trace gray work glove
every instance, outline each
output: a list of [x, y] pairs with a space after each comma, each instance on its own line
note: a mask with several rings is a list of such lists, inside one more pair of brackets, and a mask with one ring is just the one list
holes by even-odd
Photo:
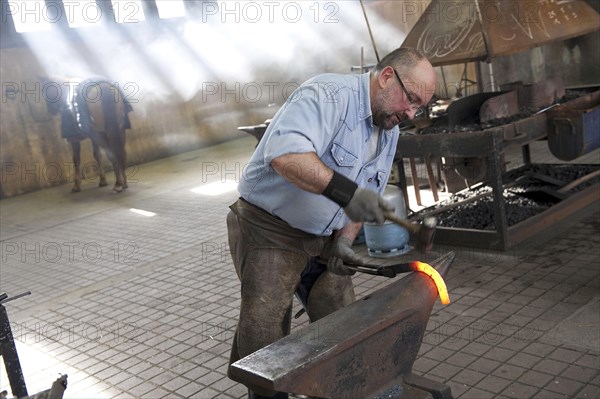
[[358, 187], [352, 198], [344, 210], [347, 216], [354, 222], [368, 222], [380, 224], [384, 223], [386, 219], [383, 212], [393, 212], [395, 207], [374, 191]]
[[327, 270], [332, 273], [339, 275], [353, 275], [357, 272], [343, 265], [344, 263], [355, 264], [364, 264], [352, 249], [352, 241], [349, 239], [344, 237], [340, 237], [329, 242], [324, 248], [320, 256], [323, 260], [327, 260]]

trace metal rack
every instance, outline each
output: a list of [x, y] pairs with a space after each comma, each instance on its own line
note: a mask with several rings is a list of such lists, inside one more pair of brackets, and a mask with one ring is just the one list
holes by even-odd
[[[546, 137], [547, 117], [545, 112], [501, 126], [474, 132], [458, 132], [447, 134], [432, 134], [403, 136], [399, 138], [396, 154], [400, 175], [404, 176], [403, 158], [414, 158], [428, 156], [451, 157], [474, 157], [485, 158], [487, 165], [487, 183], [492, 189], [494, 208], [495, 231], [461, 228], [437, 227], [435, 243], [489, 249], [506, 250], [536, 235], [545, 229], [562, 221], [598, 200], [597, 184], [572, 195], [541, 213], [512, 226], [508, 226], [505, 202], [503, 192], [502, 154], [511, 149], [521, 147], [524, 164], [531, 164], [529, 143]], [[406, 193], [406, 177], [400, 183]]]
[[[61, 399], [67, 387], [67, 374], [62, 375], [52, 384], [50, 389], [28, 396], [28, 393], [10, 324], [6, 310], [3, 304], [31, 294], [32, 292], [28, 291], [9, 298], [6, 293], [0, 294], [0, 355], [3, 359], [12, 393], [16, 398], [36, 398]], [[0, 392], [0, 398], [5, 397], [5, 391]]]

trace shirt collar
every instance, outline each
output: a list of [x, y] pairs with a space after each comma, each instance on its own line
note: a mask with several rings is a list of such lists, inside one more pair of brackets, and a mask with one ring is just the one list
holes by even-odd
[[[359, 100], [359, 116], [360, 120], [370, 119], [369, 120], [371, 128], [378, 128], [373, 124], [371, 104], [370, 97], [370, 73], [366, 73], [360, 75]], [[396, 126], [390, 130], [385, 130], [381, 129], [380, 132], [387, 134], [389, 134], [400, 131], [399, 130], [398, 126]], [[367, 138], [371, 136], [369, 133]]]
[[373, 126], [371, 105], [370, 98], [370, 73], [368, 72], [360, 75], [359, 100], [359, 116], [360, 120], [364, 120], [371, 117], [371, 126]]

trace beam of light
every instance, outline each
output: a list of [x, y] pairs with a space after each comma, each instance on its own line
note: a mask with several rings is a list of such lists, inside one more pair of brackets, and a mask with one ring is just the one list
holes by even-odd
[[233, 191], [237, 189], [238, 183], [234, 181], [220, 181], [216, 182], [207, 184], [191, 189], [192, 192], [203, 195], [214, 196], [220, 195], [226, 193]]
[[48, 6], [46, 5], [44, 0], [30, 0], [28, 1], [8, 1], [8, 10], [12, 16], [16, 31], [20, 33], [25, 32], [29, 32], [49, 30], [51, 29], [51, 22], [48, 12]]
[[102, 11], [98, 6], [95, 0], [63, 0], [63, 3], [67, 20], [70, 27], [72, 28], [97, 26], [97, 25], [101, 24]]
[[[153, 26], [135, 25], [135, 33], [126, 29], [121, 30], [107, 29], [102, 33], [106, 44], [99, 46], [93, 46], [92, 50], [97, 54], [97, 58], [101, 60], [111, 79], [116, 81], [123, 86], [128, 84], [131, 90], [124, 92], [129, 99], [137, 103], [147, 95], [156, 98], [173, 95], [172, 72], [168, 70], [158, 61], [164, 59], [159, 55], [152, 53], [157, 41]], [[87, 43], [94, 43], [94, 36], [84, 37]], [[171, 61], [175, 63], [181, 61], [176, 59]]]
[[[121, 88], [127, 99], [132, 102], [137, 111], [141, 110], [139, 106], [145, 97], [155, 97], [168, 96], [174, 94], [172, 80], [164, 78], [172, 75], [164, 62], [160, 63], [156, 60], [165, 60], [154, 49], [163, 36], [150, 41], [146, 38], [154, 35], [152, 28], [144, 25], [136, 25], [137, 33], [126, 37], [127, 29], [115, 29], [108, 24], [96, 28], [92, 30], [80, 30], [80, 36], [92, 54], [95, 61], [96, 69], [92, 71], [86, 62], [85, 68], [71, 66], [72, 59], [75, 63], [83, 61], [76, 46], [72, 46], [68, 51], [66, 48], [71, 41], [61, 32], [57, 32], [65, 39], [59, 42], [65, 49], [59, 48], [51, 52], [41, 50], [36, 52], [39, 57], [50, 59], [47, 63], [51, 69], [68, 69], [70, 75], [85, 77], [103, 75]], [[49, 46], [54, 48], [55, 39], [31, 38], [32, 42], [44, 42], [37, 47]], [[179, 64], [190, 64], [175, 58], [170, 61]], [[99, 35], [103, 37], [100, 44], [95, 44]], [[63, 61], [69, 59], [68, 64]]]
[[145, 17], [141, 0], [112, 0], [113, 10], [115, 17], [115, 21], [118, 23], [135, 23], [140, 22], [145, 20]]
[[130, 211], [137, 214], [148, 217], [152, 217], [156, 215], [156, 213], [144, 210], [134, 208], [130, 208]]
[[[93, 71], [77, 49], [72, 40], [68, 39], [63, 31], [59, 29], [53, 29], [47, 33], [35, 35], [23, 35], [30, 49], [41, 65], [46, 73], [53, 77], [59, 75], [63, 77], [80, 76], [87, 76], [98, 73]], [[66, 86], [60, 88], [66, 91]], [[48, 51], [51, 47], [52, 51]]]
[[204, 61], [209, 69], [217, 72], [220, 76], [207, 76], [206, 79], [211, 84], [210, 79], [216, 79], [219, 81], [227, 81], [232, 79], [238, 82], [252, 80], [251, 69], [251, 61], [253, 60], [243, 56], [237, 49], [234, 42], [228, 39], [224, 32], [228, 27], [224, 25], [215, 27], [208, 23], [203, 23], [200, 21], [189, 21], [185, 26], [181, 37], [186, 41], [190, 49], [194, 51], [200, 59]]
[[[198, 63], [190, 53], [189, 49], [184, 46], [180, 38], [176, 36], [176, 33], [166, 28], [160, 36], [155, 39], [150, 45], [146, 46], [146, 51], [157, 67], [171, 82], [171, 92], [177, 93], [183, 100], [188, 101], [200, 90], [202, 82], [200, 76], [205, 75], [203, 66]], [[207, 76], [207, 80], [215, 78]]]
[[[84, 77], [102, 75], [119, 84], [128, 99], [133, 101], [138, 117], [154, 99], [169, 101], [188, 101], [203, 96], [201, 106], [216, 105], [222, 107], [240, 103], [251, 106], [272, 103], [282, 103], [291, 92], [290, 88], [318, 72], [349, 72], [349, 66], [358, 64], [360, 45], [370, 46], [359, 7], [356, 2], [273, 2], [271, 8], [260, 2], [232, 2], [214, 10], [215, 14], [210, 14], [208, 5], [204, 14], [189, 13], [185, 18], [166, 25], [159, 21], [136, 23], [144, 20], [142, 4], [139, 0], [112, 0], [115, 18], [120, 24], [103, 23], [91, 29], [75, 29], [87, 51], [83, 53], [62, 29], [54, 29], [42, 35], [23, 35], [48, 74]], [[373, 17], [387, 33], [379, 37], [395, 38], [395, 29], [390, 23]], [[13, 1], [23, 10], [21, 3], [34, 4], [44, 8], [44, 1]], [[86, 4], [91, 11], [92, 3], [69, 0], [79, 5], [80, 14]], [[296, 21], [294, 10], [301, 8], [300, 19]]]
[[443, 279], [439, 273], [432, 267], [429, 264], [417, 261], [413, 261], [415, 262], [410, 262], [410, 265], [413, 270], [421, 272], [427, 274], [433, 281], [437, 288], [440, 298], [442, 304], [446, 305], [450, 303], [450, 299], [446, 285]]
[[294, 24], [285, 22], [280, 18], [276, 18], [271, 22], [263, 18], [254, 23], [250, 19], [242, 19], [237, 23], [222, 24], [219, 29], [226, 41], [231, 43], [236, 52], [242, 55], [244, 59], [252, 61], [252, 65], [256, 66], [280, 64], [285, 65], [293, 61], [293, 56], [299, 43], [291, 38], [302, 37], [301, 43], [306, 41], [311, 32], [304, 24], [302, 20]]

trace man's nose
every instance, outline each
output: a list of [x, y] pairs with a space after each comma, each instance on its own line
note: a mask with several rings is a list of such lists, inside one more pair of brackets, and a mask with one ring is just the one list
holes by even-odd
[[406, 111], [405, 112], [405, 116], [406, 114], [407, 118], [411, 120], [414, 119], [415, 116], [418, 111], [418, 109], [415, 109], [411, 108]]

